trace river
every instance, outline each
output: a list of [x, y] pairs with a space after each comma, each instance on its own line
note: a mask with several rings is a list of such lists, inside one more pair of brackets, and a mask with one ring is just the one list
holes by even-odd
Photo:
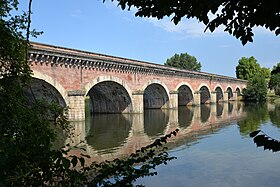
[[75, 129], [75, 136], [69, 142], [72, 144], [78, 145], [86, 149], [91, 158], [88, 162], [95, 161], [101, 161], [124, 157], [134, 152], [138, 149], [151, 143], [157, 138], [166, 134], [176, 129], [180, 129], [178, 135], [174, 138], [170, 139], [167, 145], [170, 156], [174, 156], [178, 158], [171, 161], [166, 165], [162, 165], [156, 168], [157, 176], [142, 178], [136, 181], [135, 185], [140, 184], [147, 186], [159, 186], [163, 187], [172, 186], [180, 187], [189, 186], [239, 186], [279, 186], [280, 182], [279, 178], [280, 174], [280, 156], [279, 152], [274, 153], [268, 150], [264, 151], [262, 147], [257, 147], [249, 136], [250, 132], [260, 129], [273, 138], [280, 139], [280, 105], [268, 103], [260, 105], [252, 104], [248, 105], [241, 102], [232, 102], [213, 105], [204, 105], [193, 107], [181, 107], [177, 110], [145, 110], [144, 114], [101, 114], [87, 115], [86, 122], [71, 122]]

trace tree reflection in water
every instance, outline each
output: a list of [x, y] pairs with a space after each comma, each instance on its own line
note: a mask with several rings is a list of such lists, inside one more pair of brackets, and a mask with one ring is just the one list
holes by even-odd
[[259, 129], [262, 123], [263, 123], [269, 120], [268, 110], [267, 105], [267, 103], [257, 103], [259, 104], [253, 103], [246, 103], [243, 108], [244, 112], [246, 113], [246, 117], [245, 119], [238, 122], [237, 123], [238, 127], [239, 126], [240, 133], [242, 136], [246, 136], [250, 133]]

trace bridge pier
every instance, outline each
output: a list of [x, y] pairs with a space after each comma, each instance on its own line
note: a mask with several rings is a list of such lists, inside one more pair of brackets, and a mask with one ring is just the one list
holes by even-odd
[[216, 115], [217, 113], [217, 105], [212, 105], [210, 106], [211, 110], [211, 115]]
[[238, 99], [238, 92], [236, 91], [233, 92], [233, 96], [232, 100], [237, 101]]
[[229, 95], [228, 91], [225, 91], [224, 94], [224, 102], [228, 102], [229, 100]]
[[169, 104], [169, 108], [174, 109], [178, 108], [178, 91], [170, 91], [170, 97]]
[[136, 113], [143, 113], [144, 111], [144, 106], [143, 102], [144, 96], [144, 91], [134, 91], [132, 94], [132, 95], [133, 111], [131, 112]]
[[68, 113], [68, 117], [69, 121], [81, 121], [85, 120], [85, 100], [84, 95], [85, 95], [84, 91], [80, 90], [71, 90], [73, 91], [68, 91], [69, 104], [67, 105], [69, 106]]
[[217, 91], [212, 91], [210, 97], [211, 95], [211, 101], [210, 102], [214, 104], [217, 102]]
[[196, 91], [195, 93], [194, 91], [194, 100], [193, 104], [196, 105], [200, 105], [201, 103], [200, 91]]

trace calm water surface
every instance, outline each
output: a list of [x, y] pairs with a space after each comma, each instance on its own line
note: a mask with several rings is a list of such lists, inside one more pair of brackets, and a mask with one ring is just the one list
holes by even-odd
[[269, 104], [259, 105], [246, 105], [240, 102], [235, 102], [213, 105], [205, 105], [198, 107], [181, 107], [177, 110], [146, 110], [144, 114], [124, 115], [98, 115], [94, 115], [87, 119], [86, 124], [77, 122], [75, 124], [77, 137], [72, 142], [77, 143], [81, 140], [86, 139], [86, 143], [79, 144], [87, 149], [88, 153], [92, 155], [92, 160], [103, 160], [123, 157], [152, 142], [157, 138], [177, 128], [180, 130], [178, 135], [168, 143], [169, 151], [170, 156], [176, 156], [177, 160], [171, 160], [168, 164], [157, 167], [158, 175], [137, 180], [135, 184], [142, 184], [146, 186], [213, 186], [239, 186], [280, 186], [280, 152], [274, 153], [256, 147], [249, 135], [254, 130], [261, 129], [267, 134], [277, 139], [280, 139], [280, 105]]

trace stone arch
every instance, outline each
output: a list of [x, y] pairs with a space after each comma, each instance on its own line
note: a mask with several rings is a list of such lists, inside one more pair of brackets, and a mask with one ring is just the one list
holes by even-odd
[[194, 102], [194, 94], [193, 94], [194, 92], [191, 86], [187, 83], [179, 83], [181, 84], [177, 85], [176, 89], [178, 92], [178, 105], [181, 106], [192, 105]]
[[144, 92], [143, 103], [144, 101], [144, 108], [149, 109], [153, 109], [168, 108], [169, 100], [170, 97], [168, 88], [167, 87], [164, 83], [156, 79], [154, 79], [145, 84], [143, 88]]
[[237, 86], [235, 90], [237, 94], [237, 96], [239, 96], [241, 95], [241, 89], [238, 87]]
[[199, 88], [200, 96], [200, 103], [202, 104], [206, 104], [210, 103], [211, 97], [210, 92], [210, 88], [207, 86], [209, 85], [203, 84], [202, 85], [201, 84]]
[[[69, 103], [68, 95], [67, 92], [61, 84], [51, 77], [47, 75], [41, 73], [37, 71], [33, 71], [32, 75], [31, 86], [32, 88], [32, 84], [37, 84], [38, 86], [39, 80], [44, 81], [42, 82], [43, 84], [41, 85], [44, 89], [47, 85], [51, 85], [49, 86], [53, 87], [53, 92], [58, 92], [56, 93], [52, 93], [51, 90], [45, 89], [43, 90], [46, 90], [44, 94], [47, 95], [58, 94], [62, 97], [60, 98], [58, 103], [62, 106], [66, 107]], [[43, 82], [48, 83], [46, 84], [43, 83]], [[40, 89], [39, 87], [38, 89]]]
[[96, 78], [87, 84], [86, 83], [85, 90], [87, 95], [89, 91], [94, 85], [95, 85], [101, 82], [108, 81], [116, 82], [117, 83], [123, 86], [128, 93], [131, 98], [132, 98], [132, 92], [128, 85], [127, 86], [126, 82], [121, 79], [117, 77], [111, 76], [100, 76]]
[[221, 86], [216, 86], [215, 90], [216, 94], [216, 102], [220, 102], [224, 100], [223, 90], [222, 90]]
[[86, 93], [90, 98], [90, 109], [92, 113], [127, 113], [132, 112], [133, 108], [132, 99], [132, 95], [131, 91], [124, 81], [116, 77], [110, 76], [101, 76], [88, 83], [85, 87]]
[[228, 94], [228, 100], [232, 99], [233, 97], [233, 91], [231, 87], [229, 85], [226, 90], [226, 91]]

